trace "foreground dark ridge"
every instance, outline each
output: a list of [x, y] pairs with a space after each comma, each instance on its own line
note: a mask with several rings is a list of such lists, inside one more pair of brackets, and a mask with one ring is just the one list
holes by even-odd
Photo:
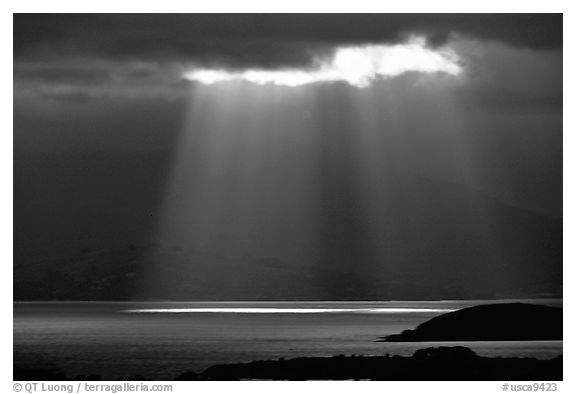
[[453, 341], [518, 341], [541, 340], [562, 340], [562, 308], [522, 303], [479, 305], [440, 315], [419, 325], [413, 330], [405, 330], [400, 334], [389, 335], [381, 338], [380, 341], [387, 342], [412, 342]]
[[[371, 380], [388, 381], [434, 380], [438, 381], [493, 380], [526, 380], [557, 381], [562, 380], [562, 355], [550, 360], [542, 360], [531, 358], [492, 358], [479, 356], [465, 346], [420, 349], [411, 356], [346, 356], [297, 358], [285, 360], [257, 361], [247, 363], [216, 365], [200, 373], [188, 372], [179, 376], [174, 380], [189, 381], [201, 381], [206, 380], [223, 381], [246, 380]], [[101, 376], [91, 375], [81, 375], [72, 379], [57, 370], [23, 369], [15, 367], [13, 379], [18, 381], [75, 380], [100, 380]], [[120, 377], [115, 380], [147, 380], [145, 376], [138, 375], [133, 377]]]
[[258, 361], [242, 364], [216, 365], [199, 374], [191, 372], [181, 375], [177, 380], [325, 380], [377, 380], [382, 381], [443, 380], [562, 380], [562, 356], [549, 360], [540, 360], [532, 358], [496, 358], [480, 357], [468, 348], [458, 346], [420, 349], [410, 357], [394, 356], [337, 356], [329, 358], [322, 357], [267, 361]]

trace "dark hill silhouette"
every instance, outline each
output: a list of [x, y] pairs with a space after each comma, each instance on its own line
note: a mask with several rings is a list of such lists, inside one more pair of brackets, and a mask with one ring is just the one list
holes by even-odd
[[562, 308], [520, 303], [510, 303], [508, 304], [499, 304], [481, 305], [450, 312], [433, 318], [419, 325], [413, 330], [406, 330], [399, 334], [383, 337], [381, 341], [390, 342], [422, 342], [445, 341], [517, 341], [540, 340], [562, 340]]
[[[243, 380], [350, 380], [354, 379], [373, 380], [395, 380], [399, 381], [420, 380], [452, 381], [459, 380], [484, 380], [557, 381], [562, 380], [562, 356], [547, 360], [528, 358], [492, 358], [479, 356], [467, 347], [450, 347], [428, 348], [418, 350], [411, 356], [348, 356], [340, 355], [332, 357], [307, 357], [262, 361], [255, 361], [247, 363], [215, 365], [199, 373], [191, 371], [177, 376], [174, 380], [187, 381], [210, 380], [226, 381]], [[102, 377], [96, 375], [68, 377], [56, 369], [51, 368], [43, 369], [38, 368], [14, 367], [13, 380], [18, 381], [35, 380], [39, 381], [56, 380], [100, 380]], [[148, 380], [149, 377], [138, 375], [133, 377], [118, 377], [114, 380]]]
[[181, 375], [177, 380], [250, 380], [257, 379], [280, 380], [340, 380], [344, 379], [389, 380], [548, 380], [562, 380], [562, 356], [549, 360], [541, 360], [529, 358], [491, 358], [478, 356], [470, 349], [458, 346], [420, 349], [410, 357], [394, 356], [347, 356], [298, 358], [286, 360], [258, 361], [242, 364], [216, 365], [199, 374], [192, 372]]

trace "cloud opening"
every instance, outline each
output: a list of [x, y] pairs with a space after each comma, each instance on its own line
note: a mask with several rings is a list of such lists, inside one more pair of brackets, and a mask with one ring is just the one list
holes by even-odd
[[451, 48], [431, 48], [426, 46], [426, 40], [421, 37], [413, 37], [405, 43], [393, 45], [374, 45], [338, 48], [330, 59], [322, 61], [316, 69], [306, 70], [293, 69], [263, 70], [252, 69], [236, 71], [232, 71], [221, 69], [195, 69], [185, 73], [184, 78], [209, 85], [215, 83], [238, 80], [243, 80], [261, 85], [268, 84], [292, 87], [323, 82], [345, 82], [353, 86], [361, 88], [369, 86], [371, 82], [379, 78], [391, 78], [407, 72], [436, 73], [444, 73], [456, 76], [462, 72], [461, 59]]

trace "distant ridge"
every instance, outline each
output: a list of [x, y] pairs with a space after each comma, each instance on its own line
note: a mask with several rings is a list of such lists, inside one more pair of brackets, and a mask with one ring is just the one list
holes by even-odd
[[[116, 236], [114, 245], [100, 246], [87, 243], [66, 254], [56, 256], [48, 252], [33, 260], [14, 258], [14, 299], [19, 301], [72, 300], [103, 300], [118, 301], [135, 300], [204, 301], [337, 300], [341, 301], [388, 300], [492, 299], [562, 298], [562, 220], [547, 217], [507, 205], [464, 186], [388, 172], [382, 175], [382, 182], [371, 184], [375, 214], [365, 218], [358, 209], [349, 209], [352, 202], [335, 185], [336, 192], [323, 195], [322, 209], [314, 220], [301, 224], [295, 215], [288, 214], [282, 225], [274, 222], [252, 236], [258, 240], [242, 251], [216, 244], [213, 250], [191, 242], [185, 244], [161, 245]], [[272, 217], [285, 206], [271, 206], [263, 215]], [[230, 229], [227, 235], [232, 239], [245, 236]], [[31, 243], [25, 249], [35, 249]]]

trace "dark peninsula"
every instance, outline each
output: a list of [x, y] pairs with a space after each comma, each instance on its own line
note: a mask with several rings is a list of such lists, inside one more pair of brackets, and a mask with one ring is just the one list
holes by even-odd
[[544, 340], [562, 340], [562, 308], [522, 303], [508, 303], [502, 304], [479, 305], [444, 314], [433, 318], [419, 325], [413, 330], [405, 330], [399, 334], [390, 335], [380, 338], [379, 341], [389, 342], [480, 341], [521, 341]]

